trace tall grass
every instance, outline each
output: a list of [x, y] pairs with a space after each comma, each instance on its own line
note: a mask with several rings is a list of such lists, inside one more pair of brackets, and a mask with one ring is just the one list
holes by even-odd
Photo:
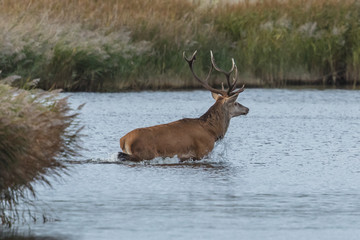
[[20, 90], [12, 88], [6, 85], [0, 84], [0, 200], [0, 220], [2, 224], [10, 226], [14, 222], [23, 217], [24, 211], [18, 209], [20, 203], [31, 203], [31, 198], [35, 196], [33, 184], [37, 182], [50, 185], [47, 176], [58, 175], [66, 169], [58, 157], [64, 156], [75, 155], [78, 147], [77, 142], [79, 135], [80, 128], [75, 118], [77, 114], [72, 111], [68, 106], [66, 98], [60, 99], [53, 93], [39, 92]]
[[[283, 1], [277, 0], [249, 1], [241, 1], [237, 3], [224, 3], [219, 1], [213, 4], [206, 4], [201, 1], [136, 0], [132, 1], [120, 0], [99, 1], [91, 0], [68, 0], [58, 1], [52, 0], [22, 1], [0, 0], [0, 27], [4, 30], [0, 34], [0, 67], [4, 75], [16, 73], [26, 77], [41, 78], [40, 85], [44, 88], [58, 87], [73, 91], [113, 91], [130, 89], [190, 88], [198, 86], [191, 76], [182, 57], [182, 50], [191, 51], [198, 49], [197, 71], [206, 73], [209, 63], [208, 51], [212, 48], [219, 66], [226, 68], [230, 66], [230, 58], [234, 57], [241, 72], [241, 77], [248, 85], [277, 87], [291, 84], [356, 85], [359, 79], [360, 29], [359, 17], [360, 5], [357, 0], [322, 0], [318, 1], [306, 0]], [[214, 82], [218, 85], [220, 76], [215, 74]]]
[[285, 84], [289, 81], [306, 80], [311, 82], [318, 81], [333, 84], [344, 84], [354, 82], [360, 77], [353, 66], [357, 64], [359, 41], [357, 41], [360, 31], [359, 13], [360, 7], [358, 1], [314, 1], [301, 0], [288, 2], [274, 1], [265, 1], [254, 4], [241, 4], [220, 9], [217, 14], [216, 24], [219, 31], [224, 32], [235, 41], [237, 54], [243, 57], [243, 68], [259, 76], [271, 86], [275, 81], [279, 84]]

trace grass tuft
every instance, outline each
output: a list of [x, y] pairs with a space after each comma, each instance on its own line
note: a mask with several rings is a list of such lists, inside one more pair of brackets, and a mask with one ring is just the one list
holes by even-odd
[[0, 195], [0, 220], [3, 225], [11, 226], [14, 222], [22, 218], [26, 210], [18, 210], [19, 203], [31, 204], [31, 200], [36, 194], [33, 187], [34, 183], [39, 182], [50, 185], [47, 176], [59, 176], [66, 168], [59, 159], [62, 157], [67, 157], [76, 155], [76, 151], [79, 147], [77, 142], [81, 128], [76, 120], [77, 113], [75, 113], [69, 108], [66, 98], [59, 99], [54, 92], [41, 92], [21, 90], [10, 87], [6, 85], [0, 84]]

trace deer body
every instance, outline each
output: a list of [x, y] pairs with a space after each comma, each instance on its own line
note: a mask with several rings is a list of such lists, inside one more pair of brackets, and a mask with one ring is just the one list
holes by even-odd
[[135, 129], [120, 139], [120, 145], [124, 152], [132, 156], [134, 159], [147, 160], [157, 157], [171, 157], [176, 156], [181, 159], [200, 159], [207, 154], [213, 149], [216, 138], [213, 135], [207, 128], [206, 123], [198, 119], [183, 119], [171, 123], [154, 126], [152, 127]]
[[[184, 56], [188, 62], [191, 70], [197, 80], [201, 82], [203, 86], [211, 91], [213, 97], [216, 101], [205, 114], [198, 118], [186, 118], [173, 122], [150, 127], [136, 129], [128, 133], [120, 139], [120, 146], [124, 153], [119, 153], [119, 158], [135, 161], [148, 160], [158, 157], [172, 157], [176, 156], [182, 160], [189, 159], [193, 159], [197, 160], [202, 158], [209, 154], [213, 149], [216, 141], [223, 138], [228, 128], [231, 118], [248, 113], [249, 109], [236, 102], [239, 93], [243, 91], [244, 87], [236, 92], [233, 92], [236, 81], [234, 80], [233, 85], [229, 85], [228, 91], [214, 89], [198, 78], [193, 71], [192, 66], [196, 53], [196, 51], [190, 61]], [[209, 77], [213, 67], [218, 70], [223, 71], [216, 67], [211, 52], [212, 67], [208, 76]], [[234, 60], [232, 70], [227, 74], [228, 84], [230, 74], [234, 69], [235, 65]]]

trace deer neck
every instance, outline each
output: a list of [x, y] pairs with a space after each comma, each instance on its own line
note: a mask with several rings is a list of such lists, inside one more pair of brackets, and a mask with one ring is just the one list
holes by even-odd
[[208, 111], [199, 118], [203, 123], [204, 128], [210, 132], [214, 137], [216, 141], [223, 138], [228, 128], [230, 121], [230, 116], [228, 112], [223, 108], [221, 103], [220, 102], [216, 102], [212, 107], [210, 107]]

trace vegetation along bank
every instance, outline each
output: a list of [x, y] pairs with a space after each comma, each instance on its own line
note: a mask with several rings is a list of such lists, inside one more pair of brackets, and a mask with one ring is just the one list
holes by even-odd
[[[218, 65], [223, 68], [230, 68], [231, 64], [229, 60], [232, 56], [237, 64], [242, 81], [249, 87], [284, 87], [294, 85], [344, 86], [356, 88], [359, 82], [360, 56], [360, 2], [355, 0], [304, 0], [286, 1], [274, 0], [252, 1], [240, 1], [236, 3], [223, 3], [223, 1], [210, 1], [156, 0], [152, 1], [138, 0], [112, 0], [106, 1], [84, 0], [67, 0], [59, 1], [39, 0], [35, 1], [27, 0], [22, 1], [0, 0], [0, 68], [3, 77], [15, 74], [31, 79], [40, 78], [39, 86], [44, 89], [62, 88], [68, 91], [113, 91], [151, 89], [182, 89], [199, 87], [192, 77], [186, 63], [182, 58], [182, 51], [192, 52], [198, 50], [197, 70], [201, 76], [205, 75], [209, 67], [209, 50], [213, 50]], [[221, 75], [215, 75], [212, 84], [220, 84]]]
[[48, 176], [57, 176], [67, 170], [60, 158], [76, 155], [76, 150], [79, 149], [78, 140], [80, 136], [81, 127], [76, 119], [77, 113], [69, 107], [66, 98], [59, 98], [55, 92], [47, 92], [36, 90], [29, 90], [17, 89], [4, 84], [0, 80], [0, 201], [0, 233], [1, 231], [1, 225], [10, 226], [15, 222], [19, 220], [33, 220], [44, 217], [36, 215], [31, 209], [36, 206], [32, 203], [36, 193], [33, 186], [37, 181], [49, 186]]

